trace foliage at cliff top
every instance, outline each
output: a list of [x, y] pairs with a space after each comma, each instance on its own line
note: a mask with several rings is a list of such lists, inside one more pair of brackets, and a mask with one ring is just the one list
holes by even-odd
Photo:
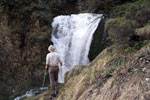
[[[150, 1], [148, 0], [139, 0], [137, 1], [132, 3], [128, 3], [120, 6], [118, 6], [115, 8], [113, 10], [111, 19], [108, 19], [105, 26], [107, 31], [109, 35], [109, 39], [110, 39], [114, 42], [118, 42], [126, 43], [133, 40], [143, 39], [143, 37], [147, 38], [148, 35], [144, 35], [146, 34], [150, 34], [150, 33], [145, 33], [144, 31], [139, 34], [137, 34], [136, 30], [145, 26], [148, 24], [150, 24]], [[139, 37], [138, 39], [136, 38]]]

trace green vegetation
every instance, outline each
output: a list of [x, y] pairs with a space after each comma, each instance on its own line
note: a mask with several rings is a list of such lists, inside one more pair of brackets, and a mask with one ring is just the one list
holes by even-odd
[[122, 50], [125, 52], [131, 52], [136, 51], [140, 49], [146, 45], [150, 43], [150, 40], [142, 40], [144, 41], [133, 42], [123, 47]]
[[107, 78], [111, 77], [112, 76], [114, 71], [123, 64], [125, 64], [126, 60], [126, 58], [122, 57], [117, 57], [113, 59], [108, 63], [108, 66], [105, 71], [104, 77]]
[[113, 39], [111, 40], [115, 43], [124, 43], [129, 41], [131, 36], [134, 34], [134, 30], [139, 26], [137, 22], [135, 21], [130, 20], [126, 20], [123, 18], [116, 18], [114, 19], [110, 19], [106, 22], [106, 26], [105, 27], [107, 28], [107, 32], [109, 35], [109, 39]]
[[134, 42], [133, 36], [135, 39], [135, 36], [139, 36], [139, 39], [149, 39], [149, 25], [148, 25], [150, 21], [150, 2], [149, 0], [138, 0], [138, 1], [131, 3], [127, 3], [123, 5], [118, 6], [113, 9], [113, 14], [112, 18], [107, 20], [106, 24], [105, 28], [106, 27], [109, 37], [114, 43], [129, 43], [132, 39]]

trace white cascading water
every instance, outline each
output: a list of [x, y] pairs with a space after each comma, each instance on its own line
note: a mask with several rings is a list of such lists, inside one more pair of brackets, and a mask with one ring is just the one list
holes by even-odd
[[97, 28], [102, 16], [102, 14], [94, 14], [87, 13], [83, 14], [73, 14], [69, 16], [61, 16], [55, 17], [53, 22], [52, 25], [53, 29], [52, 36], [52, 42], [53, 42], [57, 52], [60, 54], [64, 67], [60, 68], [59, 77], [58, 79], [60, 83], [63, 83], [64, 81], [64, 73], [72, 69], [73, 66], [78, 65], [87, 65], [89, 61], [88, 56], [89, 51], [91, 42], [92, 41], [92, 37], [94, 33]]

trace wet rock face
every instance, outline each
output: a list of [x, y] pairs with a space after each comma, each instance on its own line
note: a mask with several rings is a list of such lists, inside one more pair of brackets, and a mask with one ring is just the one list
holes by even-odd
[[101, 22], [100, 22], [98, 27], [96, 31], [93, 36], [93, 38], [90, 49], [88, 57], [89, 57], [90, 61], [94, 60], [95, 58], [106, 46], [104, 45], [107, 45], [103, 43], [106, 42], [104, 40], [105, 36], [104, 38], [104, 27], [105, 21], [103, 18]]
[[62, 15], [66, 14], [64, 15], [68, 14], [77, 13], [78, 12], [77, 9], [77, 0], [54, 0], [50, 1], [50, 3], [52, 5], [50, 5], [52, 9], [53, 13], [55, 13], [57, 15]]
[[64, 5], [67, 1], [68, 0], [52, 0], [51, 3], [55, 5], [60, 7], [60, 6]]
[[56, 13], [60, 15], [63, 14], [70, 14], [74, 13], [89, 12], [93, 13], [96, 12], [102, 12], [103, 9], [104, 11], [104, 5], [108, 3], [114, 3], [112, 2], [113, 0], [108, 1], [108, 0], [105, 1], [107, 2], [105, 2], [101, 0], [53, 0], [49, 3], [51, 3], [52, 8], [56, 8], [54, 9], [54, 13]]
[[51, 0], [50, 2], [53, 7], [56, 8], [54, 12], [60, 15], [61, 14], [69, 14], [73, 13], [88, 12], [99, 13], [108, 12], [108, 10], [110, 10], [112, 6], [116, 6], [114, 5], [122, 3], [129, 1], [136, 1], [134, 0]]

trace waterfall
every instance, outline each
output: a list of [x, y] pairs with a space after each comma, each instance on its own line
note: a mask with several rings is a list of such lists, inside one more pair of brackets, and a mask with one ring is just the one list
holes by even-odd
[[[96, 29], [97, 28], [102, 16], [102, 14], [90, 14], [86, 13], [84, 14], [79, 14], [75, 15], [75, 14], [68, 16], [61, 16], [55, 17], [53, 22], [52, 25], [53, 29], [52, 36], [52, 42], [53, 42], [57, 52], [59, 53], [64, 66], [63, 68], [60, 67], [59, 75], [59, 79], [57, 80], [61, 83], [64, 83], [64, 73], [72, 69], [73, 66], [78, 65], [87, 65], [89, 61], [88, 57], [88, 53], [90, 48], [91, 40], [92, 42], [92, 37]], [[26, 94], [21, 96], [16, 97], [14, 100], [19, 100], [23, 98], [28, 97], [34, 96], [40, 93], [44, 90], [46, 90], [49, 88], [47, 87], [42, 87], [33, 92], [32, 88], [31, 90], [26, 92]]]
[[102, 16], [102, 14], [94, 14], [86, 13], [84, 14], [74, 14], [66, 16], [58, 16], [54, 18], [52, 25], [53, 29], [51, 39], [54, 44], [56, 51], [57, 52], [59, 53], [64, 66], [63, 69], [63, 73], [61, 69], [59, 73], [59, 82], [63, 83], [64, 73], [72, 69], [73, 66], [78, 65], [87, 65], [89, 62], [88, 55], [90, 47], [91, 41], [92, 41], [92, 37], [96, 29], [97, 28]]

